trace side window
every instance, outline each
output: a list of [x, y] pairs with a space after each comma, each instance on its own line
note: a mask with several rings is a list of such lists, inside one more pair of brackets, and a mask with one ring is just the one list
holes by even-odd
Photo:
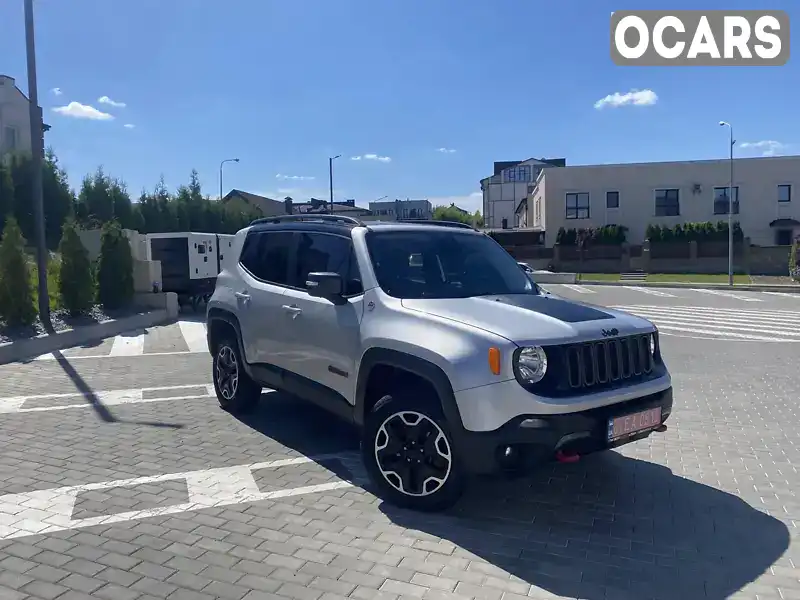
[[259, 280], [279, 285], [288, 285], [288, 272], [289, 258], [293, 236], [293, 232], [258, 232], [249, 234], [244, 244], [240, 261], [243, 267]]
[[351, 242], [348, 238], [335, 235], [302, 232], [298, 234], [297, 256], [294, 276], [292, 280], [292, 285], [303, 288], [309, 272], [333, 272], [338, 273], [342, 276], [345, 286], [345, 295], [354, 295], [361, 292], [361, 281]]

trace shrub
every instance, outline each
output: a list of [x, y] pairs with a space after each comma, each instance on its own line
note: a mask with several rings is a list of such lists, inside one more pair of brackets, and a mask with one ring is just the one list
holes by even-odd
[[59, 249], [61, 257], [61, 263], [59, 271], [59, 290], [60, 304], [73, 316], [84, 312], [91, 308], [94, 298], [94, 290], [92, 268], [88, 252], [81, 241], [74, 221], [70, 220], [64, 223]]
[[28, 262], [25, 252], [25, 240], [16, 220], [12, 217], [7, 217], [0, 246], [0, 316], [5, 320], [6, 324], [19, 326], [32, 324], [36, 318], [36, 312]]
[[795, 238], [795, 239], [791, 247], [789, 258], [789, 273], [791, 277], [797, 281], [800, 281], [800, 236]]
[[556, 243], [562, 245], [577, 245], [581, 239], [584, 240], [586, 246], [595, 245], [622, 245], [626, 240], [628, 228], [623, 226], [613, 225], [607, 225], [596, 228], [564, 229], [563, 227], [558, 230], [556, 239]]
[[121, 308], [130, 302], [134, 294], [133, 271], [133, 260], [129, 241], [116, 221], [112, 221], [104, 225], [101, 240], [101, 246], [97, 269], [97, 299], [104, 307], [112, 309]]
[[[728, 225], [726, 221], [717, 222], [702, 222], [678, 224], [673, 227], [651, 224], [647, 226], [645, 236], [649, 241], [654, 242], [728, 241]], [[738, 222], [734, 222], [733, 227], [734, 242], [742, 242], [744, 238], [743, 230]]]

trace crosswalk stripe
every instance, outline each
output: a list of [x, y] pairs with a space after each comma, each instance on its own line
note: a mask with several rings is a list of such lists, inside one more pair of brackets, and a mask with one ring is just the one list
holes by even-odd
[[118, 335], [115, 337], [113, 345], [111, 349], [110, 356], [137, 356], [143, 354], [144, 350], [144, 344], [145, 334], [142, 330], [130, 333]]
[[754, 341], [763, 341], [800, 342], [800, 312], [744, 310], [738, 309], [716, 309], [709, 307], [679, 306], [618, 306], [612, 307], [653, 321], [661, 331], [670, 331], [714, 336], [718, 339], [735, 339]]
[[593, 290], [591, 290], [583, 286], [570, 284], [561, 284], [565, 287], [576, 292], [584, 294], [590, 294], [597, 293]]
[[691, 287], [692, 291], [701, 293], [736, 299], [749, 302], [760, 302], [764, 300], [750, 296], [740, 295], [725, 291], [708, 289], [692, 288]]
[[179, 321], [178, 325], [181, 333], [189, 349], [189, 353], [208, 352], [208, 344], [206, 334], [206, 328], [205, 323], [193, 321]]
[[675, 295], [659, 290], [636, 286], [624, 286], [629, 289], [651, 295], [662, 297], [676, 297]]

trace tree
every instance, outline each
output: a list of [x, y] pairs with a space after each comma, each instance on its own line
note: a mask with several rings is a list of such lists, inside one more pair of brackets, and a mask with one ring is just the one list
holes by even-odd
[[76, 225], [72, 219], [64, 223], [59, 249], [61, 260], [58, 282], [61, 305], [73, 315], [81, 314], [91, 308], [94, 298], [94, 289], [92, 269], [87, 250], [80, 239]]
[[36, 319], [30, 270], [25, 251], [26, 242], [21, 230], [15, 218], [10, 215], [6, 221], [0, 246], [0, 315], [5, 321], [7, 325], [23, 326], [32, 324]]
[[134, 293], [133, 270], [133, 260], [129, 240], [116, 221], [110, 221], [103, 226], [100, 254], [98, 260], [97, 287], [97, 299], [105, 307], [111, 309], [121, 308], [130, 302]]
[[484, 220], [479, 210], [476, 210], [473, 216], [472, 217], [473, 225], [478, 228], [483, 228], [484, 226]]
[[472, 215], [458, 208], [453, 203], [449, 206], [438, 206], [434, 208], [433, 215], [433, 219], [447, 221], [464, 223], [472, 225]]

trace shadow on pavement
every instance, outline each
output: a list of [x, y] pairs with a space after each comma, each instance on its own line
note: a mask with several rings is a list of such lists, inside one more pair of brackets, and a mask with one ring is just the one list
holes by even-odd
[[100, 399], [93, 390], [73, 367], [67, 358], [62, 355], [59, 351], [53, 353], [56, 360], [62, 369], [72, 382], [78, 392], [82, 393], [97, 416], [103, 421], [107, 423], [116, 423], [175, 429], [183, 429], [184, 425], [180, 424], [144, 421], [130, 421], [118, 419]]
[[560, 596], [590, 600], [616, 598], [674, 600], [725, 599], [762, 575], [788, 549], [790, 538], [787, 527], [780, 521], [753, 508], [736, 496], [675, 475], [666, 467], [625, 457], [613, 451], [589, 457], [574, 465], [547, 465], [528, 479], [473, 484], [461, 503], [448, 513], [426, 514], [403, 510], [384, 502], [380, 509], [399, 527], [418, 530], [447, 540], [521, 580]]
[[285, 393], [270, 391], [262, 394], [258, 408], [251, 413], [234, 415], [238, 420], [251, 428], [304, 455], [309, 456], [351, 451], [357, 451], [359, 447], [359, 439], [355, 429], [329, 413], [308, 402]]

